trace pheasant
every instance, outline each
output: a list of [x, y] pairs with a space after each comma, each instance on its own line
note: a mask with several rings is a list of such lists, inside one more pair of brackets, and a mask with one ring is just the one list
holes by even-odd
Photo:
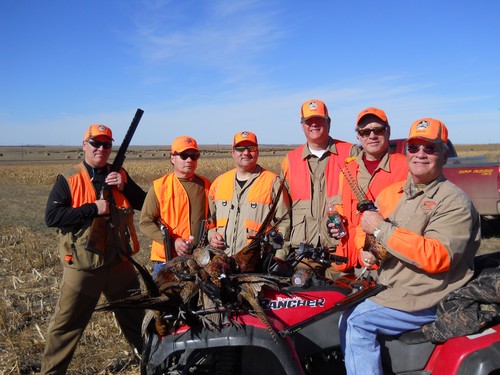
[[363, 250], [372, 252], [374, 256], [382, 262], [383, 261], [387, 258], [388, 254], [389, 254], [386, 248], [379, 242], [378, 242], [373, 234], [366, 234], [365, 243], [363, 249]]
[[177, 257], [166, 263], [165, 268], [161, 270], [153, 283], [148, 279], [146, 291], [132, 297], [98, 306], [97, 310], [109, 310], [121, 307], [141, 308], [149, 310], [143, 323], [143, 330], [153, 326], [157, 334], [162, 336], [175, 331], [182, 323], [192, 327], [199, 325], [211, 330], [219, 330], [225, 322], [236, 324], [235, 316], [241, 313], [253, 312], [268, 329], [275, 342], [276, 336], [269, 323], [265, 314], [258, 301], [258, 297], [263, 288], [279, 289], [284, 284], [289, 284], [289, 279], [281, 279], [271, 275], [251, 273], [259, 270], [266, 247], [264, 243], [271, 230], [275, 230], [281, 219], [275, 220], [277, 206], [283, 187], [283, 180], [280, 187], [261, 226], [248, 245], [234, 256], [229, 256], [223, 251], [215, 249], [208, 245], [194, 249], [191, 256]]

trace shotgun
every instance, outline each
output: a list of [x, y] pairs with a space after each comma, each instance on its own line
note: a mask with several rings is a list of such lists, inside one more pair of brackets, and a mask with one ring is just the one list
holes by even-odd
[[[93, 220], [87, 243], [85, 247], [88, 251], [104, 254], [108, 246], [107, 229], [110, 218], [109, 216], [100, 216], [93, 219]], [[122, 168], [125, 158], [125, 154], [129, 146], [131, 140], [140, 121], [144, 111], [141, 109], [137, 109], [136, 113], [131, 123], [123, 141], [111, 166], [109, 172], [118, 172]], [[104, 184], [100, 193], [100, 199], [105, 199], [109, 201], [110, 205], [110, 213], [115, 207], [115, 203], [113, 198], [112, 189], [109, 185]]]

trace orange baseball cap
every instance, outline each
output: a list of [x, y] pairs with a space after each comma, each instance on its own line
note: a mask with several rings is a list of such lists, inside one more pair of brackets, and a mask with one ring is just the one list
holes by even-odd
[[368, 115], [372, 115], [377, 117], [385, 123], [388, 124], [388, 121], [386, 113], [382, 110], [374, 107], [370, 107], [361, 111], [358, 115], [356, 125], [358, 126], [360, 122], [363, 117]]
[[233, 139], [232, 146], [233, 147], [244, 141], [247, 141], [252, 143], [258, 147], [258, 143], [256, 135], [252, 132], [248, 131], [243, 131], [235, 134]]
[[104, 125], [100, 124], [92, 124], [87, 130], [84, 137], [84, 141], [100, 136], [104, 136], [108, 138], [112, 141], [115, 141], [112, 137], [112, 132], [110, 128]]
[[171, 148], [171, 154], [180, 153], [181, 153], [186, 150], [191, 149], [193, 149], [199, 152], [197, 143], [195, 139], [189, 136], [180, 136], [173, 141]]
[[315, 116], [320, 117], [329, 118], [328, 110], [326, 106], [323, 101], [316, 99], [312, 99], [302, 104], [300, 113], [302, 121]]
[[415, 121], [411, 126], [409, 135], [406, 141], [416, 138], [425, 140], [429, 142], [436, 143], [442, 142], [446, 143], [448, 139], [448, 131], [445, 125], [440, 121], [436, 119], [430, 118], [426, 118]]

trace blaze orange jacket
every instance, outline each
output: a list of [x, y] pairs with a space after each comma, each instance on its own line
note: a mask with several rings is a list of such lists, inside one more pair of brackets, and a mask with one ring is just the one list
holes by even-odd
[[[168, 224], [168, 228], [171, 239], [182, 238], [189, 238], [192, 232], [190, 227], [189, 204], [189, 199], [186, 191], [174, 173], [170, 173], [152, 182], [153, 186], [160, 209], [160, 217], [164, 222]], [[152, 241], [151, 260], [164, 262], [166, 258], [166, 250], [164, 244]], [[198, 176], [203, 180], [205, 187], [205, 196], [208, 196], [210, 185], [210, 181], [202, 176]], [[208, 199], [206, 199], [205, 210], [205, 216], [208, 216]], [[171, 254], [172, 258], [177, 256], [176, 252]]]
[[339, 193], [342, 203], [337, 208], [339, 212], [347, 219], [347, 235], [342, 238], [336, 249], [336, 255], [348, 257], [348, 262], [344, 264], [337, 264], [333, 266], [338, 270], [345, 272], [361, 265], [360, 254], [359, 248], [356, 246], [356, 242], [364, 244], [365, 234], [361, 234], [363, 238], [359, 241], [355, 241], [356, 233], [356, 229], [359, 225], [361, 216], [357, 208], [359, 201], [344, 174], [351, 176], [354, 181], [362, 190], [368, 199], [374, 202], [382, 189], [395, 182], [403, 180], [407, 177], [408, 171], [406, 157], [401, 154], [386, 154], [381, 161], [379, 165], [371, 176], [364, 165], [363, 160], [363, 151], [355, 158], [347, 159], [344, 168], [344, 172], [340, 174], [339, 178], [340, 184], [339, 189]]

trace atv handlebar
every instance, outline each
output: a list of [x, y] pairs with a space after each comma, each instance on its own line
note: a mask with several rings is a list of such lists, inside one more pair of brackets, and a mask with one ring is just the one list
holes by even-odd
[[298, 248], [291, 252], [285, 261], [274, 257], [275, 263], [271, 270], [272, 274], [283, 276], [291, 276], [295, 271], [297, 266], [306, 259], [311, 260], [326, 268], [330, 267], [332, 263], [347, 263], [348, 259], [345, 257], [332, 254], [333, 249], [322, 246], [315, 247], [309, 244], [301, 243]]
[[331, 253], [331, 248], [321, 246], [315, 247], [309, 244], [301, 243], [295, 251], [296, 257], [296, 265], [295, 263], [294, 268], [303, 258], [315, 261], [320, 264], [324, 266], [328, 267], [334, 262], [343, 263], [347, 263], [348, 260], [347, 257], [338, 256]]

